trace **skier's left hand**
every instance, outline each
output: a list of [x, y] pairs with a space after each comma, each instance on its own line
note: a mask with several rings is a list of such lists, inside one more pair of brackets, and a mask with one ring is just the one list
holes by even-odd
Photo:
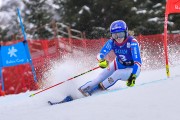
[[133, 87], [135, 84], [135, 80], [137, 76], [136, 75], [131, 73], [131, 74], [126, 84], [128, 87]]
[[100, 60], [99, 63], [99, 67], [103, 68], [103, 69], [108, 67], [109, 63], [108, 61], [104, 59], [105, 60]]

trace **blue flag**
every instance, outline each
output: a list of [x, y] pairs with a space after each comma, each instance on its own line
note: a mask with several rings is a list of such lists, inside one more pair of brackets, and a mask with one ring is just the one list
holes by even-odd
[[24, 44], [23, 42], [20, 42], [12, 45], [6, 46], [1, 46], [1, 50], [0, 52], [2, 60], [0, 61], [2, 61], [2, 65], [3, 67], [14, 66], [21, 64], [23, 64], [29, 62], [25, 49]]

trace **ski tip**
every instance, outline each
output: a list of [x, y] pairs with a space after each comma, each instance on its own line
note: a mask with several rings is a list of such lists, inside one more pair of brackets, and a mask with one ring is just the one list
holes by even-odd
[[63, 100], [58, 102], [54, 102], [48, 101], [48, 104], [51, 105], [59, 104], [69, 102], [75, 100], [71, 97], [73, 96], [66, 96]]
[[48, 104], [53, 105], [51, 101], [48, 101]]

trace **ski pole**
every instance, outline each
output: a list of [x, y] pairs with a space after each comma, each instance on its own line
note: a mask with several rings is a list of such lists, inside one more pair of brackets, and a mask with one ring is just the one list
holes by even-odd
[[73, 80], [73, 79], [83, 75], [94, 70], [98, 69], [99, 67], [99, 66], [92, 69], [80, 74], [70, 78], [66, 80], [51, 86], [47, 88], [35, 93], [30, 95], [29, 97], [35, 96], [35, 95], [45, 91], [49, 89], [64, 83], [68, 81]]

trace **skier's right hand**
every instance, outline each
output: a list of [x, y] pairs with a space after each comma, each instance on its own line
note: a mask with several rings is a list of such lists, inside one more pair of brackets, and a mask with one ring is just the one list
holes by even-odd
[[108, 67], [109, 63], [108, 61], [104, 59], [105, 60], [99, 60], [99, 67], [103, 68], [103, 69]]
[[129, 87], [133, 87], [135, 85], [135, 81], [137, 76], [136, 75], [131, 73], [131, 74], [128, 80], [127, 81], [126, 85]]

